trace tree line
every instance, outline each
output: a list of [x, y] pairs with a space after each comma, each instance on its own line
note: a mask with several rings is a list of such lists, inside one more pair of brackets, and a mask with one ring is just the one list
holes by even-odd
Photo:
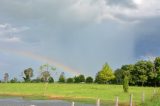
[[[156, 57], [154, 61], [141, 60], [136, 62], [135, 64], [123, 65], [122, 66], [122, 67], [117, 69], [113, 71], [110, 66], [106, 63], [105, 63], [100, 71], [96, 74], [95, 78], [91, 77], [92, 76], [85, 77], [85, 75], [80, 75], [68, 78], [65, 77], [65, 73], [63, 72], [61, 73], [57, 82], [62, 83], [87, 83], [110, 84], [119, 84], [137, 86], [159, 86], [160, 84], [160, 57]], [[47, 64], [40, 66], [40, 76], [35, 79], [32, 79], [33, 75], [33, 69], [31, 68], [25, 69], [23, 72], [23, 77], [22, 77], [24, 81], [20, 81], [22, 82], [33, 83], [39, 83], [43, 82], [54, 83], [55, 81], [53, 77], [51, 75], [52, 71], [55, 72], [56, 68], [48, 64]], [[13, 83], [20, 82], [17, 78], [14, 78], [9, 81], [9, 74], [7, 73], [4, 74], [4, 80], [1, 82], [9, 82]]]
[[[65, 74], [63, 71], [60, 75], [58, 81], [55, 82], [61, 83], [108, 83], [111, 79], [115, 78], [111, 68], [110, 67], [107, 63], [105, 64], [104, 64], [102, 69], [97, 73], [95, 78], [94, 78], [91, 76], [85, 77], [85, 75], [79, 75], [72, 77], [67, 78], [66, 79]], [[40, 76], [35, 79], [32, 79], [32, 78], [34, 74], [34, 72], [32, 68], [28, 68], [23, 71], [23, 81], [20, 81], [16, 78], [12, 78], [14, 79], [9, 80], [9, 74], [7, 73], [4, 74], [4, 78], [2, 82], [1, 80], [0, 82], [11, 83], [25, 82], [26, 83], [41, 83], [43, 82], [54, 83], [55, 81], [53, 77], [51, 75], [52, 71], [55, 72], [56, 68], [48, 64], [43, 64], [45, 65], [40, 66]]]
[[155, 61], [145, 60], [141, 60], [135, 63], [136, 64], [124, 65], [120, 68], [116, 70], [115, 70], [114, 74], [116, 78], [115, 81], [115, 83], [120, 84], [122, 84], [125, 78], [129, 79], [128, 80], [129, 85], [148, 86], [159, 86], [160, 84], [160, 57], [157, 57], [153, 60]]

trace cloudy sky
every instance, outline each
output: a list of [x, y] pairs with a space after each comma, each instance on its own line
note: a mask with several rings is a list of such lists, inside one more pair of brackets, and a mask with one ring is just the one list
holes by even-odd
[[68, 75], [73, 75], [81, 73], [86, 75], [90, 75], [94, 76], [101, 68], [104, 63], [108, 62], [113, 69], [119, 68], [122, 64], [128, 64], [133, 63], [139, 59], [156, 56], [160, 55], [160, 29], [160, 0], [87, 0], [0, 0], [0, 78], [2, 79], [5, 72], [9, 72], [11, 77], [19, 77], [24, 69], [31, 67], [34, 69], [35, 73], [38, 73], [39, 67], [42, 64], [48, 63], [56, 67], [57, 74], [63, 71]]

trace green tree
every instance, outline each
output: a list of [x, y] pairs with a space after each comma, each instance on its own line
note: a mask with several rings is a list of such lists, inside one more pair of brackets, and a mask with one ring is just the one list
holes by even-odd
[[144, 75], [140, 75], [139, 77], [141, 82], [142, 82], [142, 87], [146, 81], [147, 83], [148, 76]]
[[41, 78], [42, 82], [48, 82], [48, 80], [51, 76], [49, 71], [43, 71], [41, 74]]
[[[42, 78], [37, 77], [37, 78], [32, 80], [31, 82], [34, 83], [38, 83], [42, 82], [41, 79]], [[43, 80], [43, 82], [44, 82], [44, 81]]]
[[131, 75], [135, 73], [133, 73], [134, 67], [134, 65], [130, 64], [128, 65], [123, 65], [121, 68], [122, 78], [123, 80], [126, 75], [128, 78], [129, 83], [133, 85], [136, 83], [134, 79], [134, 76]]
[[48, 64], [43, 64], [45, 65], [40, 66], [41, 76], [41, 81], [44, 82], [42, 81], [47, 82], [48, 82], [48, 80], [51, 76], [50, 72], [51, 74], [51, 72], [56, 70], [56, 68]]
[[79, 77], [80, 82], [85, 82], [85, 77], [86, 76], [82, 75], [77, 76]]
[[128, 92], [129, 86], [129, 78], [126, 76], [124, 76], [123, 84], [123, 88], [124, 92]]
[[54, 83], [54, 81], [53, 77], [49, 77], [48, 82], [50, 83]]
[[80, 83], [80, 81], [79, 76], [75, 76], [74, 79], [74, 83]]
[[73, 83], [74, 82], [73, 78], [68, 78], [67, 81], [67, 83]]
[[75, 84], [76, 83], [80, 83], [85, 82], [85, 76], [83, 75], [78, 75], [80, 76], [75, 76], [74, 79]]
[[30, 82], [31, 81], [31, 77], [33, 77], [33, 69], [31, 68], [27, 68], [29, 69], [25, 69], [24, 72], [25, 77], [23, 77], [24, 81], [26, 82]]
[[89, 77], [86, 78], [86, 83], [93, 83], [93, 78], [89, 76]]
[[11, 83], [15, 83], [19, 81], [18, 80], [17, 78], [14, 78], [10, 80]]
[[156, 81], [160, 81], [160, 57], [156, 57], [154, 61], [154, 70], [152, 72], [152, 76], [156, 87]]
[[115, 79], [117, 84], [122, 84], [123, 82], [123, 70], [122, 69], [118, 69], [114, 71]]
[[145, 61], [141, 60], [143, 61], [138, 61], [134, 66], [134, 70], [132, 76], [134, 76], [134, 81], [137, 81], [137, 83], [141, 83], [141, 85], [143, 85], [145, 81], [146, 82], [150, 79], [151, 79], [150, 73], [151, 73], [154, 68], [154, 64], [150, 61]]
[[63, 71], [60, 75], [59, 80], [58, 82], [63, 83], [65, 83], [65, 75]]
[[106, 64], [108, 63], [104, 64], [102, 69], [97, 73], [95, 80], [96, 83], [109, 83], [107, 82], [115, 78], [114, 74], [113, 74], [112, 70], [108, 64]]

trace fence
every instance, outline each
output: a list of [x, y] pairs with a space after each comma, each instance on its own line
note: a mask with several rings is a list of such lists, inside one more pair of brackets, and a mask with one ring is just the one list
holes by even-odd
[[[129, 106], [134, 106], [133, 101], [133, 94], [130, 94], [130, 95], [129, 99], [130, 97], [129, 102]], [[142, 94], [141, 98], [142, 100], [141, 101], [143, 105], [145, 102], [145, 93], [143, 91]], [[113, 106], [119, 106], [119, 99], [118, 95], [115, 99], [115, 105]], [[96, 106], [101, 106], [100, 99], [97, 99], [96, 104]], [[158, 91], [154, 89], [153, 94], [154, 97], [156, 95]], [[71, 106], [75, 106], [75, 103], [73, 101]]]

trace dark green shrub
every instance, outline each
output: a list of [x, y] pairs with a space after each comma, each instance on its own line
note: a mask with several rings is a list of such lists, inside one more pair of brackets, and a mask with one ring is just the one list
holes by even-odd
[[79, 77], [77, 76], [75, 76], [74, 79], [74, 83], [80, 83]]
[[75, 76], [74, 79], [75, 84], [76, 83], [80, 83], [85, 82], [85, 78], [84, 75], [78, 75], [80, 76]]
[[73, 83], [74, 82], [73, 78], [68, 78], [67, 81], [67, 83]]
[[65, 79], [64, 72], [62, 72], [59, 78], [59, 81], [57, 82], [64, 83], [65, 83]]
[[93, 78], [91, 77], [87, 77], [86, 79], [86, 83], [93, 83]]
[[41, 81], [41, 79], [39, 78], [35, 79], [34, 79], [30, 82], [33, 83], [40, 83]]
[[79, 75], [79, 78], [80, 82], [85, 82], [85, 76], [83, 75]]
[[123, 88], [124, 92], [128, 92], [129, 86], [128, 82], [129, 84], [129, 80], [127, 76], [125, 76], [124, 79], [123, 84]]
[[17, 78], [12, 78], [14, 79], [11, 79], [10, 83], [17, 83], [18, 79], [17, 81]]
[[53, 77], [50, 77], [48, 80], [49, 83], [54, 83], [54, 81]]
[[45, 80], [42, 76], [42, 78], [40, 78], [40, 82], [45, 82]]

